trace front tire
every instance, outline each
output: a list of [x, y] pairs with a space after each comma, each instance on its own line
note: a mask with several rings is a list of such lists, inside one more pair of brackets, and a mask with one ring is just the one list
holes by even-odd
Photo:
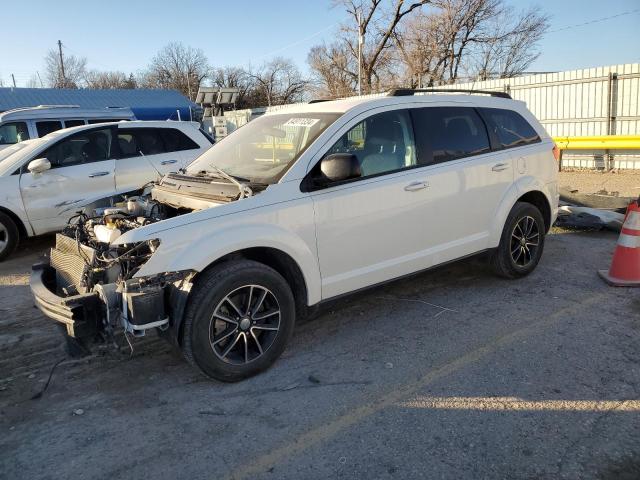
[[514, 206], [506, 219], [498, 248], [493, 251], [491, 257], [491, 264], [494, 271], [498, 276], [511, 279], [523, 277], [532, 272], [536, 267], [543, 252], [546, 230], [543, 217], [539, 209], [531, 204], [523, 202], [517, 202]]
[[292, 292], [285, 279], [275, 270], [261, 263], [249, 260], [237, 260], [223, 263], [202, 274], [194, 287], [185, 315], [182, 348], [187, 360], [211, 378], [226, 382], [235, 382], [254, 375], [268, 368], [283, 352], [293, 332], [295, 320], [295, 306]]
[[17, 246], [19, 238], [19, 231], [14, 221], [9, 216], [4, 213], [0, 212], [0, 261], [4, 260], [10, 255], [11, 255]]

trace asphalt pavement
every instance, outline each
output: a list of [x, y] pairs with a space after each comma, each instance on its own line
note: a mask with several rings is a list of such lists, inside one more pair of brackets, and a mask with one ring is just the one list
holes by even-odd
[[[132, 356], [124, 347], [119, 354], [104, 350], [84, 360], [67, 361], [55, 326], [32, 307], [27, 284], [28, 268], [49, 240], [36, 241], [0, 269], [0, 478], [181, 479], [301, 479], [350, 478], [541, 479], [640, 478], [640, 290], [608, 287], [595, 272], [608, 267], [617, 236], [609, 232], [556, 232], [547, 239], [546, 250], [538, 269], [526, 279], [507, 281], [493, 277], [481, 258], [462, 261], [344, 299], [314, 318], [298, 325], [290, 346], [276, 364], [265, 373], [237, 384], [214, 383], [193, 370], [174, 349], [153, 335], [135, 343]], [[59, 361], [47, 388], [39, 399], [54, 364]]]

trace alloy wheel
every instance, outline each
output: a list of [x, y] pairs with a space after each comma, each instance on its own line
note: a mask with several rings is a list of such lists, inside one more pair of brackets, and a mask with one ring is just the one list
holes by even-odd
[[8, 244], [9, 238], [8, 230], [7, 229], [4, 225], [0, 223], [0, 253], [4, 251]]
[[211, 347], [215, 355], [224, 362], [236, 365], [243, 365], [251, 362], [262, 356], [271, 346], [277, 336], [280, 326], [280, 307], [274, 294], [268, 289], [259, 285], [246, 285], [236, 289], [229, 293], [219, 302], [211, 316], [209, 330], [209, 339]]
[[525, 216], [518, 220], [512, 231], [510, 247], [511, 258], [516, 265], [520, 267], [525, 267], [531, 263], [536, 257], [537, 251], [539, 247], [540, 237], [540, 231], [536, 220], [530, 216]]

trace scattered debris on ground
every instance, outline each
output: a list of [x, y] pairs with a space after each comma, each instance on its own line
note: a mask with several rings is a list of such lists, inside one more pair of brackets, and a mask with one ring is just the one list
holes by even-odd
[[571, 205], [564, 205], [559, 208], [558, 218], [556, 222], [556, 226], [573, 229], [599, 230], [606, 229], [619, 232], [624, 221], [624, 215], [615, 211], [603, 210], [587, 207], [582, 207]]

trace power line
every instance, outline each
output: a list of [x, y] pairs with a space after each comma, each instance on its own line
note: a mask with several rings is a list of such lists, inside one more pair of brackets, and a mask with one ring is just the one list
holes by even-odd
[[548, 31], [547, 33], [555, 33], [561, 31], [567, 30], [606, 21], [616, 18], [637, 13], [640, 12], [640, 8], [637, 9], [626, 11], [615, 15], [594, 19], [578, 24], [570, 25], [553, 30]]
[[303, 38], [292, 43], [270, 52], [256, 57], [253, 57], [258, 59], [274, 55], [290, 48], [301, 44], [317, 36], [326, 31], [339, 25], [341, 23], [337, 22], [330, 25], [312, 34], [307, 37]]

